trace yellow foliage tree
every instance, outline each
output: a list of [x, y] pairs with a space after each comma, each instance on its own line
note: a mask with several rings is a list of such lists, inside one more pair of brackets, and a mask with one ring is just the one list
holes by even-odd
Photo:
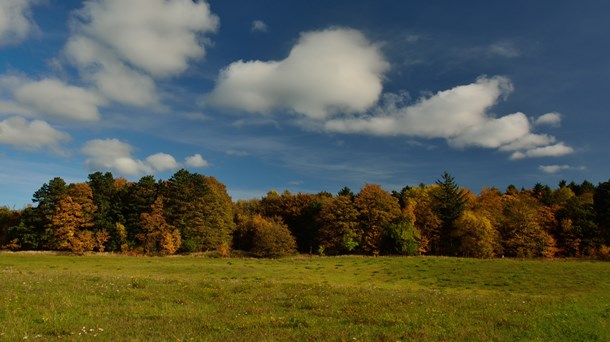
[[494, 256], [495, 244], [497, 240], [498, 234], [487, 217], [478, 214], [472, 211], [466, 211], [455, 221], [455, 228], [452, 234], [458, 239], [459, 244], [458, 249], [458, 253], [463, 256], [467, 257], [486, 258], [490, 258]]
[[158, 197], [152, 205], [150, 213], [142, 213], [140, 218], [142, 226], [143, 233], [137, 235], [137, 238], [142, 242], [144, 251], [149, 254], [158, 253], [163, 255], [168, 254], [174, 254], [180, 248], [181, 242], [180, 232], [173, 226], [168, 224], [163, 214], [163, 197]]

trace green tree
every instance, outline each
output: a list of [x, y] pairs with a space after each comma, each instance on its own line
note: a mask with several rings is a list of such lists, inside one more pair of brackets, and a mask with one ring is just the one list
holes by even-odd
[[121, 215], [125, 221], [124, 225], [120, 223], [115, 224], [111, 242], [114, 244], [114, 250], [120, 250], [125, 251], [131, 248], [140, 241], [135, 237], [144, 232], [142, 228], [142, 222], [139, 220], [142, 214], [149, 211], [159, 194], [159, 187], [154, 177], [150, 175], [142, 177], [137, 183], [128, 185], [122, 189], [120, 193], [121, 199]]
[[64, 180], [59, 177], [55, 177], [34, 193], [33, 198], [33, 202], [37, 204], [34, 211], [34, 214], [29, 223], [29, 227], [34, 231], [33, 233], [39, 235], [38, 242], [38, 248], [57, 249], [57, 242], [54, 236], [54, 230], [51, 222], [57, 206], [65, 198], [67, 190], [67, 186]]
[[10, 233], [10, 228], [18, 225], [21, 220], [21, 213], [18, 211], [12, 210], [5, 206], [0, 208], [0, 248], [5, 248], [16, 249], [20, 248], [18, 242], [18, 238], [11, 238]]
[[466, 208], [468, 200], [467, 193], [461, 189], [456, 183], [454, 178], [447, 172], [443, 173], [442, 178], [436, 181], [437, 186], [433, 191], [434, 204], [433, 208], [441, 221], [440, 238], [440, 254], [447, 255], [456, 255], [458, 243], [452, 233], [455, 227], [454, 223], [462, 214]]
[[198, 174], [194, 174], [182, 169], [175, 173], [168, 181], [163, 183], [161, 188], [165, 198], [165, 210], [169, 223], [180, 230], [183, 240], [183, 250], [189, 252], [214, 250], [230, 244], [235, 227], [232, 201], [226, 190], [225, 186], [213, 177], [208, 177]]
[[610, 246], [610, 180], [599, 184], [596, 189], [594, 195], [594, 208], [596, 215], [596, 220], [599, 227], [601, 236], [606, 246]]
[[398, 220], [385, 226], [382, 239], [382, 248], [385, 253], [389, 254], [408, 255], [410, 256], [419, 255], [421, 234], [414, 226], [411, 221], [405, 218], [399, 218]]

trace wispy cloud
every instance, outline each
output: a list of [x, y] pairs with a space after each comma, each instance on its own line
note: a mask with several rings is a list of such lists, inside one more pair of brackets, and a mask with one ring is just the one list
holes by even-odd
[[251, 31], [254, 32], [268, 32], [268, 26], [264, 21], [260, 20], [254, 20], [252, 24]]
[[490, 56], [494, 56], [508, 58], [513, 58], [521, 56], [521, 52], [514, 43], [506, 41], [497, 42], [492, 44], [487, 47], [486, 51]]
[[554, 174], [565, 170], [584, 170], [587, 168], [583, 166], [574, 167], [576, 166], [564, 165], [540, 165], [539, 168], [542, 172], [550, 174]]
[[519, 159], [541, 157], [557, 157], [572, 154], [575, 150], [571, 147], [567, 146], [562, 142], [552, 145], [534, 148], [526, 151], [519, 151], [512, 154], [510, 158], [513, 159]]

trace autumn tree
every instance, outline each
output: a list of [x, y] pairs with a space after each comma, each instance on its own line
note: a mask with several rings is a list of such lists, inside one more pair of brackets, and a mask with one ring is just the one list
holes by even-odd
[[91, 231], [95, 224], [94, 218], [97, 208], [93, 201], [93, 195], [92, 190], [87, 183], [77, 183], [68, 185], [65, 195], [57, 204], [51, 217], [51, 224], [54, 236], [57, 244], [57, 248], [71, 251], [78, 254], [85, 252], [95, 250], [104, 251], [104, 244], [107, 240], [108, 233], [104, 230], [100, 230], [96, 232]]
[[498, 235], [490, 220], [485, 216], [472, 211], [465, 211], [454, 223], [455, 228], [452, 233], [457, 242], [457, 251], [458, 255], [466, 257], [485, 258], [490, 258], [495, 255], [496, 243], [498, 239]]
[[352, 196], [346, 192], [345, 195], [340, 195], [332, 198], [328, 198], [322, 201], [321, 208], [317, 218], [319, 228], [317, 237], [320, 248], [320, 253], [332, 255], [352, 253], [358, 246], [361, 239], [359, 235], [359, 230], [358, 211], [354, 204]]
[[434, 200], [433, 208], [441, 221], [440, 238], [440, 254], [447, 255], [454, 255], [457, 251], [457, 241], [452, 233], [455, 227], [454, 223], [462, 214], [466, 208], [467, 201], [467, 193], [456, 184], [455, 179], [445, 171], [441, 178], [436, 181], [437, 186], [432, 193]]
[[521, 257], [530, 257], [553, 256], [555, 252], [556, 242], [550, 234], [544, 230], [540, 223], [539, 210], [539, 205], [531, 195], [527, 193], [516, 193], [505, 197], [503, 215], [503, 221], [499, 228], [502, 240], [504, 254], [508, 256]]
[[273, 258], [296, 254], [296, 241], [287, 226], [280, 221], [275, 219], [266, 219], [256, 214], [247, 224], [251, 225], [253, 233], [252, 247], [251, 251], [255, 257], [269, 257]]
[[366, 184], [361, 190], [353, 202], [358, 211], [358, 216], [361, 240], [360, 245], [364, 254], [378, 254], [380, 250], [381, 241], [385, 227], [397, 219], [401, 213], [397, 199], [392, 196], [378, 185], [370, 184]]
[[179, 230], [172, 225], [168, 224], [164, 216], [163, 207], [163, 197], [158, 197], [152, 205], [149, 213], [141, 213], [141, 227], [143, 232], [136, 237], [141, 241], [144, 252], [150, 254], [159, 253], [163, 255], [176, 253], [181, 244], [181, 238]]
[[418, 187], [403, 189], [402, 200], [404, 204], [403, 212], [403, 216], [409, 218], [414, 225], [415, 229], [420, 232], [420, 253], [440, 254], [440, 233], [441, 221], [437, 214], [433, 211], [433, 200], [432, 193], [435, 187], [425, 187], [423, 184]]

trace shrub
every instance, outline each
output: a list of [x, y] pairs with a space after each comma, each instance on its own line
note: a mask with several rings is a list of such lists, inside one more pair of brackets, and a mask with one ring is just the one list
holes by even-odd
[[383, 235], [382, 245], [385, 252], [391, 254], [407, 255], [411, 256], [415, 255], [419, 255], [419, 251], [421, 234], [408, 219], [402, 219], [397, 222], [387, 225], [384, 230]]
[[255, 257], [269, 257], [273, 258], [296, 254], [296, 242], [287, 226], [279, 220], [269, 220], [264, 218], [259, 215], [255, 215], [251, 221], [251, 228], [253, 229], [252, 252]]

